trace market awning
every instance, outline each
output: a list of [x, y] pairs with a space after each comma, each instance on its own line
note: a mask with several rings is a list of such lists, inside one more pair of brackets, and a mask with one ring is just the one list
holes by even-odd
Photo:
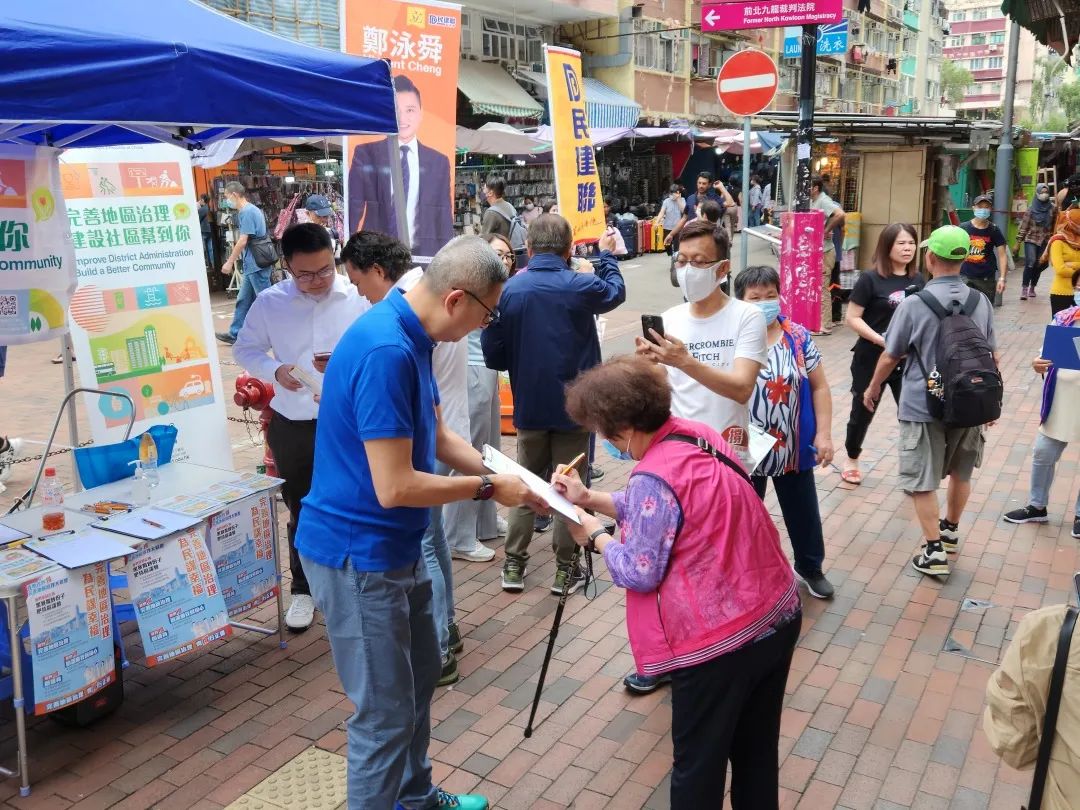
[[1002, 13], [1014, 20], [1021, 26], [1032, 32], [1040, 43], [1054, 49], [1068, 62], [1072, 59], [1073, 46], [1080, 37], [1080, 0], [1003, 0], [1001, 7]]
[[539, 119], [544, 113], [543, 107], [534, 99], [498, 64], [464, 60], [459, 63], [458, 88], [468, 99], [474, 112], [480, 115], [514, 118], [530, 118]]
[[[583, 81], [586, 99], [586, 107], [590, 129], [608, 128], [613, 129], [635, 127], [640, 117], [641, 107], [631, 99], [619, 93], [597, 79], [584, 77]], [[515, 75], [539, 88], [542, 97], [546, 98], [546, 74], [540, 72], [518, 69]]]

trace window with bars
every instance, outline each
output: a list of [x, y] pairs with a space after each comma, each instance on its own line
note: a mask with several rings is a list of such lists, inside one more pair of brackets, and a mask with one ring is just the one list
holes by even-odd
[[311, 45], [337, 50], [341, 47], [339, 0], [200, 0], [208, 6], [262, 29]]
[[543, 42], [541, 29], [531, 26], [499, 19], [484, 17], [482, 21], [482, 56], [506, 62], [543, 62]]
[[682, 32], [668, 32], [660, 21], [634, 19], [634, 63], [637, 67], [677, 74], [685, 73], [684, 63], [685, 55], [684, 39], [672, 35]]

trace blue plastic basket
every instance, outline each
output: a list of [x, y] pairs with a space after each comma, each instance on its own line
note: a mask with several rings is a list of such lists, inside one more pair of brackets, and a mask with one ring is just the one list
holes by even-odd
[[[140, 434], [125, 441], [108, 445], [79, 448], [74, 451], [78, 471], [83, 487], [88, 489], [130, 477], [134, 474], [134, 466], [130, 463], [139, 459]], [[156, 443], [159, 467], [170, 463], [177, 434], [177, 427], [171, 425], [155, 425], [147, 430]]]

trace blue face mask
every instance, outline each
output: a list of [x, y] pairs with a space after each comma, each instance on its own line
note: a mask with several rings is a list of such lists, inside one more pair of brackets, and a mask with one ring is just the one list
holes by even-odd
[[781, 309], [779, 300], [766, 300], [754, 302], [764, 316], [768, 326], [776, 321], [780, 313]]
[[1076, 305], [1080, 306], [1080, 291], [1075, 291], [1074, 294], [1074, 301]]
[[976, 208], [973, 212], [976, 219], [984, 220], [989, 218], [991, 213], [990, 209], [986, 208]]
[[235, 204], [230, 198], [226, 198], [224, 202], [224, 207], [230, 209], [235, 209]]
[[608, 440], [604, 439], [601, 444], [609, 454], [616, 459], [623, 461], [633, 461], [634, 459], [629, 452], [629, 440], [627, 441], [627, 450], [620, 450]]

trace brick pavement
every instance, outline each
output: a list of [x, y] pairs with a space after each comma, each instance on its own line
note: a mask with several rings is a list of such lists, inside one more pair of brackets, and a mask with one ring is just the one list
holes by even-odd
[[[1018, 527], [1000, 522], [1000, 513], [1026, 501], [1031, 446], [1037, 422], [1039, 385], [1028, 364], [1038, 348], [1049, 308], [1045, 296], [1021, 306], [1010, 289], [1008, 304], [996, 314], [1007, 388], [1004, 418], [987, 433], [986, 457], [961, 527], [964, 538], [948, 582], [927, 581], [909, 568], [919, 531], [910, 502], [896, 486], [895, 408], [887, 397], [864, 454], [865, 484], [854, 490], [832, 472], [818, 477], [830, 572], [838, 589], [830, 604], [806, 598], [803, 632], [793, 663], [780, 743], [783, 808], [1017, 808], [1025, 798], [1030, 777], [998, 763], [980, 729], [985, 681], [1017, 618], [1028, 610], [1067, 599], [1070, 574], [1080, 566], [1065, 519], [1080, 481], [1073, 449], [1062, 460], [1050, 502], [1051, 524]], [[543, 723], [530, 741], [521, 736], [556, 601], [546, 591], [554, 571], [544, 535], [523, 596], [507, 596], [498, 585], [498, 564], [455, 563], [458, 619], [466, 638], [459, 683], [436, 696], [431, 750], [436, 778], [448, 789], [483, 791], [498, 808], [665, 808], [670, 764], [670, 706], [666, 690], [636, 699], [625, 694], [619, 680], [630, 668], [621, 592], [604, 579], [595, 601], [576, 596], [569, 602], [540, 713]], [[0, 781], [0, 801], [5, 808], [180, 808], [210, 810], [225, 807], [313, 745], [334, 753], [346, 750], [342, 723], [351, 710], [339, 687], [321, 626], [276, 649], [274, 642], [243, 633], [205, 652], [151, 669], [141, 666], [137, 636], [127, 636], [132, 665], [125, 673], [126, 702], [117, 713], [87, 730], [66, 730], [46, 720], [30, 722], [34, 794], [20, 799], [14, 780]], [[61, 386], [60, 368], [47, 363], [56, 350], [52, 345], [13, 349], [1, 388], [4, 432], [41, 439]], [[834, 440], [841, 446], [847, 407], [849, 330], [820, 341], [835, 397]], [[252, 466], [260, 453], [247, 442], [245, 425], [231, 424], [238, 466]], [[612, 314], [608, 341], [633, 332], [640, 312], [624, 309]], [[629, 466], [605, 459], [605, 489], [624, 484]], [[995, 608], [963, 611], [965, 598], [989, 601]], [[4, 503], [32, 470], [21, 464]], [[11, 759], [10, 715], [0, 753]], [[270, 608], [255, 613], [255, 621], [273, 622]], [[973, 657], [942, 651], [947, 642]], [[225, 365], [227, 387], [237, 369]]]

